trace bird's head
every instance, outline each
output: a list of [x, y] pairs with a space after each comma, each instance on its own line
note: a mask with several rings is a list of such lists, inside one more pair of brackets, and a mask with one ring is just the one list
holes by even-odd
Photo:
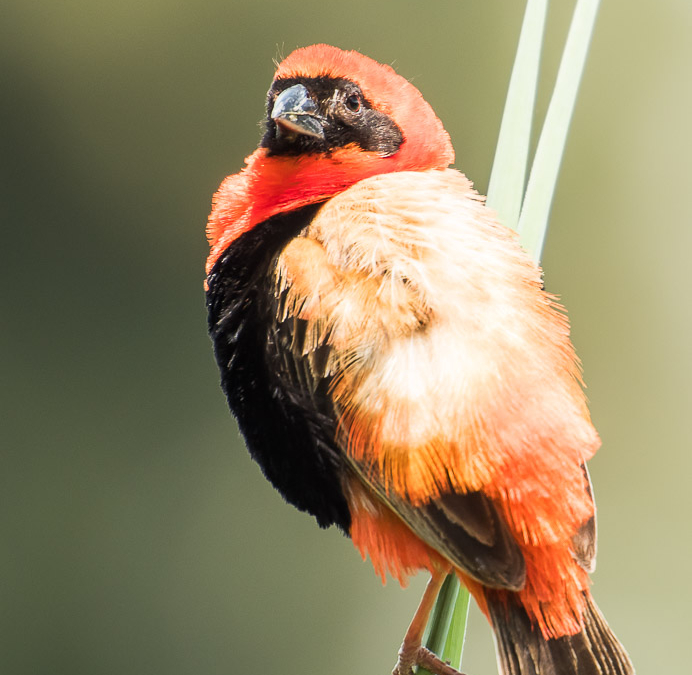
[[208, 269], [228, 245], [244, 232], [272, 216], [328, 199], [368, 176], [399, 171], [444, 169], [454, 161], [454, 154], [449, 137], [431, 107], [415, 87], [391, 68], [354, 51], [346, 51], [326, 45], [313, 45], [295, 51], [279, 64], [267, 98], [266, 130], [258, 148], [247, 160], [243, 172], [226, 178], [215, 197], [207, 232], [213, 249], [208, 262]]
[[377, 162], [381, 172], [396, 170], [418, 170], [447, 167], [453, 160], [454, 154], [449, 137], [433, 110], [414, 86], [390, 67], [379, 63], [355, 51], [345, 51], [326, 45], [313, 45], [293, 52], [278, 67], [267, 101], [267, 129], [260, 147], [266, 148], [270, 155], [281, 156], [317, 155], [324, 159], [347, 154], [363, 159], [366, 155]]

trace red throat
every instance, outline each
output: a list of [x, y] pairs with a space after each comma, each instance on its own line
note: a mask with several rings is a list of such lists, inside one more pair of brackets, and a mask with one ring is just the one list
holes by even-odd
[[326, 77], [347, 78], [357, 82], [373, 107], [385, 113], [397, 124], [404, 137], [402, 145], [394, 155], [384, 157], [375, 152], [367, 152], [354, 145], [336, 149], [329, 154], [311, 154], [300, 156], [268, 156], [266, 149], [260, 148], [247, 158], [245, 168], [239, 173], [226, 178], [215, 195], [207, 229], [211, 249], [206, 268], [208, 273], [225, 249], [236, 239], [259, 223], [274, 215], [326, 200], [361, 180], [370, 176], [398, 171], [444, 169], [454, 161], [454, 154], [449, 137], [435, 113], [416, 88], [391, 68], [353, 51], [344, 51], [325, 45], [315, 45], [294, 51], [279, 65], [274, 79], [302, 77]]

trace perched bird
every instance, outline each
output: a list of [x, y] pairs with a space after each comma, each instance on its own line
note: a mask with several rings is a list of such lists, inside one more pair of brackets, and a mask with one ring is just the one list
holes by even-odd
[[279, 64], [267, 98], [266, 133], [241, 172], [225, 179], [214, 197], [207, 231], [210, 244], [206, 283], [209, 326], [224, 391], [252, 456], [288, 502], [313, 515], [321, 527], [339, 526], [384, 579], [387, 572], [400, 581], [425, 568], [432, 578], [402, 646], [394, 673], [408, 675], [418, 662], [442, 674], [454, 671], [421, 647], [421, 637], [435, 594], [450, 570], [466, 585], [495, 631], [500, 668], [505, 675], [626, 675], [635, 670], [590, 595], [589, 582], [596, 550], [595, 508], [586, 463], [601, 443], [589, 417], [565, 311], [542, 288], [541, 271], [460, 172], [449, 168], [455, 157], [447, 132], [419, 91], [391, 68], [358, 53], [317, 45], [297, 50]]

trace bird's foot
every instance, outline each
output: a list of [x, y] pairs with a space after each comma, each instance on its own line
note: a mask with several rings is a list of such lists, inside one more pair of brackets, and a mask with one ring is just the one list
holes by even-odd
[[400, 649], [397, 663], [391, 675], [413, 675], [413, 670], [416, 665], [424, 668], [434, 675], [464, 675], [461, 672], [454, 668], [448, 663], [444, 662], [431, 651], [425, 647], [419, 646], [415, 651], [407, 650], [402, 644], [402, 649]]

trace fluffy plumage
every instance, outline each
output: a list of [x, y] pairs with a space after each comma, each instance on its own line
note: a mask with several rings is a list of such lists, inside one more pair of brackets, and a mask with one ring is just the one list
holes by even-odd
[[[388, 572], [401, 581], [422, 567], [437, 575], [454, 568], [495, 628], [506, 674], [626, 675], [634, 670], [593, 603], [588, 588], [595, 552], [595, 509], [585, 463], [601, 443], [590, 421], [565, 311], [542, 288], [541, 272], [462, 174], [447, 167], [454, 157], [446, 131], [418, 91], [391, 69], [358, 54], [321, 45], [294, 52], [280, 65], [268, 97], [267, 134], [241, 173], [226, 179], [216, 195], [208, 229], [211, 247], [207, 280], [210, 324], [225, 391], [254, 456], [286, 499], [315, 515], [320, 523], [340, 525], [383, 577]], [[372, 133], [391, 134], [396, 143], [370, 144], [359, 111], [377, 111], [364, 119], [388, 120]], [[373, 152], [369, 147], [399, 148], [393, 154]], [[304, 115], [310, 115], [305, 137], [300, 136]], [[304, 102], [287, 112], [286, 100]]]

